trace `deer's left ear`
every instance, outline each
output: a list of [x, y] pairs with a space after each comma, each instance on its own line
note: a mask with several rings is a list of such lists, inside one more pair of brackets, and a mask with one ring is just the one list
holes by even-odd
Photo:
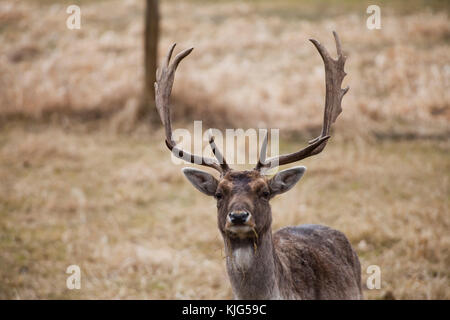
[[306, 171], [306, 167], [302, 166], [297, 166], [299, 167], [295, 167], [283, 170], [274, 175], [269, 181], [269, 187], [272, 195], [275, 195], [283, 193], [291, 189], [301, 178]]

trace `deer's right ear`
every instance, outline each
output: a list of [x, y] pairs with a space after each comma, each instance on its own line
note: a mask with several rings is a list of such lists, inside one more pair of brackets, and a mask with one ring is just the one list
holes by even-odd
[[218, 180], [210, 174], [204, 171], [193, 168], [183, 168], [182, 171], [187, 178], [192, 184], [198, 190], [207, 195], [212, 196], [215, 194], [218, 184]]

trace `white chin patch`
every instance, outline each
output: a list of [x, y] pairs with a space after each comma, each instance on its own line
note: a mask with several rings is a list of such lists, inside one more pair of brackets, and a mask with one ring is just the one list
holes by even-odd
[[233, 262], [239, 270], [244, 270], [248, 269], [251, 265], [253, 258], [253, 253], [254, 255], [253, 248], [250, 246], [244, 246], [246, 247], [241, 247], [234, 250], [233, 251], [232, 256], [233, 254]]

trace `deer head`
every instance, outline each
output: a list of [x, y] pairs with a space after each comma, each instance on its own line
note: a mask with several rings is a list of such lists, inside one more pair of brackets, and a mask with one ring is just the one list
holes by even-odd
[[215, 144], [213, 136], [209, 140], [215, 159], [191, 154], [177, 147], [172, 137], [172, 132], [169, 100], [176, 70], [181, 60], [191, 53], [193, 48], [182, 51], [170, 62], [176, 44], [172, 45], [163, 63], [162, 68], [157, 71], [157, 80], [155, 84], [155, 94], [156, 106], [165, 129], [166, 145], [174, 155], [187, 161], [215, 169], [220, 173], [219, 179], [204, 171], [193, 168], [184, 168], [183, 172], [187, 178], [199, 191], [216, 199], [218, 211], [218, 227], [225, 239], [255, 239], [271, 230], [271, 211], [269, 202], [272, 198], [289, 190], [298, 182], [307, 169], [301, 166], [287, 169], [279, 172], [270, 178], [265, 175], [267, 169], [296, 162], [319, 153], [324, 149], [330, 136], [330, 130], [331, 126], [341, 112], [341, 101], [349, 88], [341, 89], [342, 81], [346, 74], [344, 71], [345, 57], [342, 52], [341, 46], [337, 33], [333, 32], [335, 39], [338, 58], [334, 60], [322, 45], [314, 39], [310, 40], [318, 50], [324, 62], [325, 68], [326, 93], [323, 125], [321, 133], [317, 138], [309, 141], [309, 145], [299, 151], [266, 159], [267, 135], [265, 136], [257, 165], [253, 170], [245, 171], [232, 170]]
[[279, 172], [270, 179], [256, 170], [248, 171], [237, 171], [231, 170], [218, 180], [210, 174], [204, 171], [192, 168], [184, 168], [183, 172], [189, 181], [200, 191], [207, 195], [212, 196], [216, 199], [218, 211], [218, 227], [222, 234], [227, 237], [243, 239], [248, 238], [255, 239], [260, 235], [270, 230], [271, 224], [271, 210], [269, 202], [275, 195], [280, 194], [289, 190], [300, 180], [306, 169], [305, 167], [295, 167]]

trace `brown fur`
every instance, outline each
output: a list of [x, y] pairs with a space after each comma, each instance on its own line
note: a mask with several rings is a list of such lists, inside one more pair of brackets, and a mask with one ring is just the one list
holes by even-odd
[[[227, 255], [227, 268], [234, 294], [237, 299], [362, 299], [360, 261], [346, 237], [340, 232], [324, 226], [316, 225], [307, 225], [284, 228], [272, 234], [271, 228], [272, 218], [269, 199], [260, 198], [260, 192], [269, 188], [269, 180], [255, 171], [231, 171], [219, 182], [217, 190], [223, 194], [223, 199], [218, 201], [218, 226], [223, 236]], [[245, 238], [236, 238], [226, 230], [227, 223], [226, 218], [230, 210], [250, 210], [255, 232], [249, 232]], [[236, 259], [244, 261], [241, 266]]]

